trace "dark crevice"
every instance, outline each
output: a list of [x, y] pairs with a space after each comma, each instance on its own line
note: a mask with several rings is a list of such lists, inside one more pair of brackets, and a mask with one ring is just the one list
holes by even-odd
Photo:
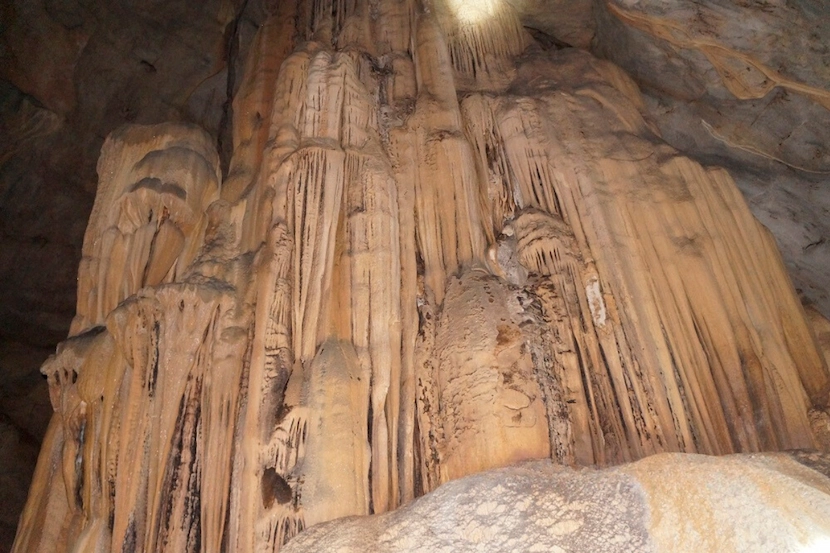
[[825, 237], [823, 237], [819, 239], [806, 245], [803, 249], [805, 252], [812, 248], [825, 244], [827, 240]]
[[539, 29], [528, 26], [524, 26], [524, 28], [537, 42], [543, 50], [549, 50], [553, 49], [558, 50], [574, 47], [572, 45], [557, 38]]
[[157, 71], [156, 67], [151, 63], [149, 61], [145, 60], [141, 59], [143, 60], [140, 60], [140, 64], [144, 70], [148, 73], [156, 73]]
[[77, 478], [74, 492], [76, 505], [82, 510], [84, 506], [83, 499], [84, 475], [84, 459], [83, 455], [86, 426], [86, 421], [82, 420], [79, 428], [77, 437], [78, 449], [76, 453], [75, 464], [75, 470]]
[[159, 321], [154, 321], [153, 327], [151, 349], [151, 368], [147, 383], [148, 395], [150, 398], [154, 397], [156, 381], [157, 381], [159, 366], [159, 351], [160, 329], [160, 325]]
[[219, 125], [217, 141], [217, 145], [223, 177], [227, 177], [233, 148], [233, 103], [236, 80], [236, 62], [239, 55], [239, 24], [248, 4], [248, 0], [243, 0], [233, 19], [227, 26], [225, 31], [226, 43], [226, 66], [227, 70], [226, 91], [226, 98], [222, 108], [222, 113]]
[[284, 505], [290, 503], [293, 499], [293, 492], [290, 486], [283, 476], [276, 472], [276, 468], [268, 467], [264, 471], [261, 480], [261, 491], [263, 506], [264, 509], [268, 509], [273, 505], [275, 501], [279, 504]]
[[[372, 452], [373, 424], [373, 408], [371, 398], [371, 385], [370, 387], [369, 401], [368, 408], [368, 422], [367, 426], [368, 430], [368, 450]], [[374, 499], [372, 491], [373, 489], [372, 483], [373, 473], [373, 464], [370, 459], [368, 475], [368, 481], [370, 484], [369, 505], [368, 514], [374, 514]]]

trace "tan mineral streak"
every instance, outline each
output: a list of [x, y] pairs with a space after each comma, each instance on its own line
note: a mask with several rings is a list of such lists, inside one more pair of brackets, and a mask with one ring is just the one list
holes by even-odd
[[779, 72], [758, 62], [749, 54], [735, 51], [719, 43], [712, 38], [692, 35], [674, 21], [624, 9], [609, 0], [606, 5], [610, 12], [632, 26], [669, 42], [675, 46], [699, 50], [707, 57], [719, 74], [724, 84], [733, 95], [740, 99], [751, 99], [763, 97], [775, 87], [781, 87], [806, 96], [830, 110], [830, 91], [805, 84], [786, 77]]
[[270, 129], [271, 114], [276, 88], [273, 84], [285, 59], [290, 55], [294, 47], [294, 32], [293, 21], [296, 4], [292, 2], [280, 2], [276, 12], [267, 19], [258, 32], [247, 56], [243, 81], [233, 103], [234, 116], [233, 141], [233, 153], [228, 176], [222, 186], [222, 198], [233, 203], [249, 192], [258, 175]]
[[[806, 549], [825, 545], [830, 526], [830, 521], [821, 509], [826, 508], [830, 485], [828, 478], [793, 461], [785, 455], [730, 456], [719, 458], [699, 456], [659, 455], [619, 469], [621, 473], [633, 476], [643, 488], [651, 518], [650, 533], [658, 551], [792, 551], [793, 540]], [[740, 525], [723, 513], [737, 514], [741, 512]]]

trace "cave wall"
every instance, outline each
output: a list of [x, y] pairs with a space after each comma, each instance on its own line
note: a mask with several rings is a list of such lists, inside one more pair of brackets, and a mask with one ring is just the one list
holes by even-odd
[[[24, 500], [23, 483], [31, 478], [35, 456], [51, 416], [47, 388], [37, 369], [66, 335], [76, 309], [77, 269], [81, 259], [83, 238], [97, 187], [96, 164], [105, 136], [125, 123], [192, 122], [209, 131], [216, 150], [229, 89], [228, 58], [237, 65], [263, 16], [260, 5], [251, 4], [242, 16], [240, 3], [51, 1], [7, 2], [2, 7], [0, 42], [0, 282], [0, 408], [3, 427], [4, 476], [9, 484], [0, 486], [3, 508], [0, 544], [9, 549]], [[230, 44], [237, 44], [237, 52], [229, 52]]]
[[[511, 3], [518, 11], [481, 31], [453, 27], [447, 14], [422, 22], [405, 9], [384, 14], [374, 28], [382, 38], [375, 44], [365, 34], [376, 14], [347, 15], [297, 31], [291, 18], [268, 17], [268, 6], [221, 4], [190, 12], [185, 5], [95, 5], [48, 2], [11, 5], [4, 40], [4, 122], [10, 137], [3, 155], [3, 324], [4, 409], [11, 442], [33, 454], [46, 425], [49, 401], [31, 360], [63, 337], [74, 313], [73, 336], [104, 323], [109, 329], [90, 348], [107, 352], [134, 314], [110, 315], [116, 305], [146, 285], [191, 283], [167, 289], [168, 300], [148, 297], [133, 302], [148, 328], [181, 297], [195, 311], [201, 301], [219, 308], [230, 329], [261, 328], [273, 308], [253, 298], [282, 293], [291, 307], [257, 351], [239, 353], [236, 341], [224, 355], [258, 359], [261, 378], [307, 404], [280, 422], [288, 438], [259, 435], [270, 455], [289, 447], [297, 424], [314, 424], [320, 432], [304, 445], [314, 458], [326, 456], [324, 435], [343, 433], [319, 417], [332, 365], [350, 367], [341, 382], [363, 381], [375, 366], [390, 366], [388, 396], [358, 384], [341, 410], [359, 415], [353, 451], [371, 432], [372, 455], [357, 454], [343, 473], [368, 475], [346, 496], [364, 498], [349, 507], [319, 491], [319, 511], [383, 509], [467, 471], [469, 460], [453, 461], [455, 451], [512, 441], [542, 444], [500, 462], [535, 456], [548, 447], [563, 461], [618, 462], [663, 449], [720, 452], [814, 445], [807, 412], [826, 393], [806, 328], [789, 314], [799, 310], [780, 268], [763, 253], [760, 262], [745, 251], [775, 248], [735, 194], [708, 196], [708, 186], [733, 190], [726, 174], [701, 168], [660, 143], [658, 137], [705, 162], [728, 166], [757, 216], [773, 230], [798, 289], [826, 315], [826, 189], [822, 179], [826, 77], [811, 68], [824, 59], [819, 47], [775, 43], [750, 60], [734, 54], [762, 41], [730, 26], [753, 18], [724, 2], [696, 15], [708, 42], [733, 36], [727, 54], [706, 58], [698, 43], [667, 42], [658, 31], [689, 15], [683, 4], [668, 13], [644, 5], [569, 3], [568, 8]], [[600, 397], [650, 397], [654, 390], [627, 390], [645, 367], [656, 371], [681, 349], [691, 368], [715, 352], [725, 376], [698, 385], [701, 397], [717, 396], [726, 416], [659, 399], [628, 420], [572, 407], [596, 391]], [[506, 407], [474, 413], [430, 412], [423, 406], [444, 400], [447, 371], [474, 386], [476, 374], [450, 360], [494, 339], [477, 360], [495, 369], [491, 391]], [[163, 121], [194, 122], [209, 133], [156, 126], [151, 139], [114, 135], [98, 166], [99, 208], [81, 242], [95, 187], [94, 165], [104, 137], [123, 122], [154, 123]], [[272, 229], [259, 207], [312, 176], [320, 179], [319, 205], [303, 204]], [[779, 79], [757, 98], [735, 96], [736, 58], [752, 69], [774, 67]], [[200, 395], [205, 366], [195, 369], [152, 409]], [[462, 428], [517, 416], [523, 419], [510, 436], [465, 436]], [[673, 321], [682, 335], [698, 334], [688, 347], [638, 329], [645, 321]], [[795, 398], [779, 405], [761, 373], [785, 368]], [[447, 329], [491, 320], [505, 312], [505, 326], [449, 342]], [[162, 187], [169, 179], [193, 198], [192, 186], [222, 180], [222, 201], [209, 189], [195, 204]], [[532, 376], [543, 361], [562, 371], [573, 397]], [[678, 215], [683, 200], [741, 212], [735, 227], [694, 207]], [[801, 12], [779, 7], [760, 16], [773, 35]], [[298, 119], [310, 109], [327, 110], [342, 105], [347, 122]], [[588, 365], [607, 366], [609, 381], [583, 384], [576, 375]], [[624, 68], [646, 94], [618, 69], [564, 47], [591, 47]], [[268, 473], [276, 498], [292, 466], [275, 464]], [[664, 200], [623, 191], [632, 179], [648, 183]], [[631, 195], [624, 205], [582, 204], [584, 197]], [[738, 229], [751, 234], [746, 243], [724, 246], [717, 239]], [[397, 272], [407, 275], [392, 296], [377, 287]], [[773, 152], [760, 146], [795, 129], [801, 133]], [[305, 518], [270, 513], [294, 524], [262, 531], [291, 534]], [[200, 158], [198, 184], [186, 184], [187, 158]], [[747, 282], [759, 263], [779, 281]], [[296, 289], [267, 291], [267, 280], [301, 282]], [[204, 279], [231, 282], [236, 291], [216, 294]], [[256, 322], [233, 320], [233, 310], [256, 309]], [[296, 86], [319, 88], [318, 101], [299, 98]], [[645, 271], [666, 280], [646, 284], [626, 276]], [[798, 66], [780, 67], [788, 48], [800, 52]], [[724, 285], [718, 265], [725, 257], [736, 270]], [[178, 134], [189, 155], [160, 143]], [[758, 352], [757, 343], [772, 338], [781, 353]], [[496, 303], [470, 308], [486, 289]], [[552, 412], [569, 412], [569, 425], [553, 424]], [[682, 259], [675, 274], [663, 267], [663, 258]], [[75, 414], [60, 432], [69, 433], [87, 413]], [[738, 387], [730, 386], [729, 367], [741, 367]], [[594, 329], [603, 309], [613, 330]], [[345, 99], [330, 91], [337, 80], [347, 83]], [[652, 245], [624, 246], [632, 232]], [[537, 14], [562, 11], [568, 16], [549, 22]], [[265, 407], [279, 412], [278, 400], [264, 394]], [[116, 238], [91, 251], [94, 236]], [[484, 267], [489, 277], [465, 274], [473, 266]], [[776, 424], [757, 426], [758, 409]], [[545, 352], [553, 332], [563, 347]], [[657, 352], [650, 362], [636, 356], [641, 349]], [[617, 365], [607, 352], [630, 351]], [[322, 477], [307, 488], [321, 490], [330, 484]], [[756, 294], [788, 299], [778, 306]], [[314, 226], [298, 241], [297, 225]], [[516, 56], [529, 45], [531, 54], [517, 63]], [[582, 329], [567, 321], [580, 312]], [[304, 372], [290, 381], [298, 359]], [[303, 142], [309, 147], [285, 162]], [[415, 405], [394, 397], [419, 397]]]
[[830, 205], [826, 183], [830, 172], [830, 109], [830, 76], [828, 72], [830, 15], [825, 3], [812, 1], [752, 3], [717, 1], [703, 3], [610, 2], [597, 12], [598, 29], [593, 50], [624, 68], [645, 91], [650, 113], [668, 143], [707, 163], [728, 167], [758, 219], [774, 233], [796, 287], [804, 298], [827, 316], [829, 308], [827, 287], [830, 250], [827, 242]]

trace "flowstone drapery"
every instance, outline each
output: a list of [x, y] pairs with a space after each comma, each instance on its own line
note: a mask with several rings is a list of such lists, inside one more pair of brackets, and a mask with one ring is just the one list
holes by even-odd
[[492, 0], [473, 6], [451, 0], [312, 1], [282, 2], [255, 39], [234, 108], [234, 155], [223, 183], [210, 139], [199, 129], [169, 125], [126, 128], [108, 137], [99, 162], [99, 191], [85, 239], [77, 314], [69, 338], [45, 366], [55, 409], [14, 551], [275, 551], [305, 527], [341, 516], [387, 512], [454, 478], [524, 460], [544, 458], [570, 465], [612, 465], [663, 452], [723, 453], [826, 447], [830, 375], [770, 236], [752, 216], [727, 172], [703, 167], [666, 146], [642, 114], [638, 89], [619, 68], [577, 50], [544, 51], [526, 34], [508, 5]]

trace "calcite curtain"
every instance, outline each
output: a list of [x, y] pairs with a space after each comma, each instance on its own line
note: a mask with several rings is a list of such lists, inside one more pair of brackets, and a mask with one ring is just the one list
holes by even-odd
[[771, 236], [753, 217], [727, 172], [702, 166], [668, 147], [645, 117], [638, 89], [618, 67], [575, 49], [545, 50], [527, 34], [509, 5], [499, 0], [301, 0], [278, 3], [253, 42], [234, 107], [233, 157], [224, 180], [212, 138], [195, 127], [173, 124], [125, 127], [107, 138], [98, 165], [99, 189], [85, 238], [76, 315], [69, 337], [44, 367], [54, 409], [14, 551], [274, 551], [307, 526], [342, 516], [386, 512], [464, 474], [542, 457], [567, 465], [612, 465], [664, 451], [722, 453], [827, 447], [830, 377]]

